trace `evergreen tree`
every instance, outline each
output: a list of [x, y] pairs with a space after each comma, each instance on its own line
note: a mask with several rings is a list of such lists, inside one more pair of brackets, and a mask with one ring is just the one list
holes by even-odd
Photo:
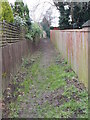
[[10, 6], [8, 1], [6, 0], [0, 0], [0, 19], [1, 21], [6, 20], [7, 22], [11, 22], [11, 24], [14, 20], [13, 13]]
[[75, 3], [73, 9], [73, 19], [74, 21], [72, 22], [77, 23], [78, 27], [81, 27], [86, 21], [90, 19], [90, 2], [81, 2], [79, 3]]
[[13, 13], [15, 17], [16, 19], [16, 17], [19, 18], [21, 17], [22, 20], [26, 21], [26, 23], [30, 28], [31, 22], [29, 15], [29, 10], [27, 5], [24, 5], [23, 0], [21, 0], [19, 3], [18, 0], [16, 0], [14, 6], [12, 6], [13, 12]]
[[14, 11], [14, 15], [17, 14], [22, 18], [24, 17], [24, 4], [22, 0], [19, 2], [17, 1], [19, 0], [16, 0], [15, 3], [13, 11]]
[[50, 24], [48, 20], [47, 21], [46, 17], [44, 17], [41, 23], [41, 27], [42, 26], [44, 31], [46, 32], [48, 38], [49, 37], [50, 39]]
[[70, 17], [69, 19], [70, 13], [70, 7], [66, 8], [65, 7], [64, 3], [60, 3], [59, 11], [60, 11], [59, 24], [59, 26], [61, 29], [68, 28], [70, 25], [69, 21]]
[[[74, 26], [75, 24], [75, 27], [79, 28], [80, 27], [88, 20], [90, 19], [90, 2], [66, 2], [67, 0], [64, 2], [58, 2], [54, 1], [55, 6], [56, 6], [60, 13], [59, 21], [59, 25], [60, 29], [70, 28]], [[70, 19], [70, 15], [72, 19], [71, 25], [70, 23], [69, 19], [70, 21]], [[65, 6], [68, 6], [66, 10], [65, 7]]]

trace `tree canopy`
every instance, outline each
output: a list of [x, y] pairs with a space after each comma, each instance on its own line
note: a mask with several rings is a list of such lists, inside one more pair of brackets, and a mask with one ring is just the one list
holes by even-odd
[[14, 20], [13, 13], [8, 1], [6, 0], [0, 0], [0, 19], [1, 21], [6, 20], [7, 22], [11, 22], [11, 24]]
[[74, 3], [73, 8], [73, 21], [75, 24], [76, 22], [78, 26], [82, 26], [82, 24], [83, 24], [88, 20], [90, 19], [90, 2], [82, 2], [80, 3]]
[[30, 25], [31, 23], [29, 15], [29, 10], [27, 5], [24, 5], [24, 4], [23, 0], [21, 0], [19, 3], [18, 0], [16, 0], [14, 6], [12, 4], [13, 13], [15, 18], [20, 18], [25, 21], [26, 21], [27, 25]]
[[57, 2], [59, 1], [55, 2], [54, 0], [55, 7], [56, 6], [60, 13], [59, 21], [59, 25], [60, 29], [63, 29], [70, 28], [74, 27], [75, 24], [77, 28], [82, 26], [84, 23], [85, 22], [90, 19], [90, 2], [66, 2], [67, 0], [64, 2]]
[[42, 26], [44, 31], [46, 32], [48, 38], [49, 36], [50, 38], [50, 24], [48, 20], [47, 21], [46, 17], [44, 17], [41, 23]]

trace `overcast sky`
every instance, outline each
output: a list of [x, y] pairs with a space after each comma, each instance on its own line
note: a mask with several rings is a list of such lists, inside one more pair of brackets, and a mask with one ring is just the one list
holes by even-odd
[[[57, 7], [54, 7], [50, 4], [53, 4], [53, 0], [23, 0], [24, 3], [27, 4], [30, 11], [29, 13], [31, 18], [35, 21], [37, 21], [37, 22], [41, 20], [39, 19], [42, 19], [43, 14], [45, 14], [47, 10], [50, 6], [52, 6], [52, 10], [53, 14], [52, 12], [52, 17], [54, 17], [56, 18], [52, 20], [52, 25], [54, 26], [58, 26], [58, 21], [59, 13], [57, 9], [55, 8]], [[10, 4], [11, 3], [14, 4], [15, 0], [8, 0]], [[38, 8], [34, 7], [39, 3], [40, 5], [39, 4]]]

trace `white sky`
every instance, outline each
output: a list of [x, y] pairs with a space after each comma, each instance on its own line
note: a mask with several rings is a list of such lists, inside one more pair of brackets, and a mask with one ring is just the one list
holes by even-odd
[[[45, 14], [46, 10], [52, 5], [47, 2], [49, 2], [53, 4], [53, 0], [23, 0], [24, 3], [27, 4], [30, 11], [30, 13], [29, 11], [30, 16], [33, 20], [38, 22], [42, 17], [43, 15], [41, 14]], [[52, 20], [52, 25], [54, 26], [58, 26], [58, 21], [59, 13], [57, 9], [55, 8], [57, 7], [52, 7], [52, 11], [53, 11], [52, 17], [56, 17], [54, 18], [56, 19]], [[11, 3], [14, 4], [15, 0], [8, 0], [10, 4]], [[34, 7], [39, 3], [40, 5], [38, 8], [38, 9]]]

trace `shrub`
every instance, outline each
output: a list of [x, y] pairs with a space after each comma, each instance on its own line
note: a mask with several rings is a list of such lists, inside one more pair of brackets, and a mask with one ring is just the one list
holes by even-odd
[[30, 29], [26, 35], [26, 39], [27, 38], [31, 40], [35, 41], [35, 39], [38, 35], [39, 38], [43, 33], [42, 30], [38, 24], [37, 23], [33, 23], [31, 26], [31, 31]]
[[29, 31], [26, 35], [26, 39], [28, 39], [33, 40], [32, 36], [30, 32]]
[[42, 31], [40, 27], [37, 23], [33, 23], [35, 24], [32, 24], [31, 29], [32, 27], [32, 34], [33, 40], [37, 34], [39, 37], [42, 33]]
[[26, 25], [26, 20], [22, 18], [18, 15], [17, 14], [14, 18], [14, 24], [17, 25], [21, 26]]

